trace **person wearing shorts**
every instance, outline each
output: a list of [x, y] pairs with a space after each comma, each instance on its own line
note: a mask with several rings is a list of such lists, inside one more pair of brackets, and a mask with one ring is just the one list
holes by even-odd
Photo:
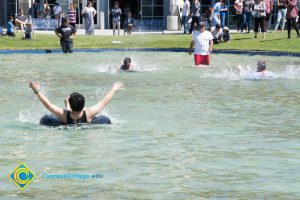
[[192, 35], [192, 41], [190, 42], [189, 55], [192, 55], [192, 50], [195, 45], [194, 55], [195, 67], [199, 67], [202, 65], [206, 65], [206, 66], [210, 64], [210, 54], [212, 53], [213, 43], [213, 36], [210, 32], [205, 29], [205, 24], [204, 22], [200, 22], [198, 26], [199, 26], [199, 30], [193, 32]]

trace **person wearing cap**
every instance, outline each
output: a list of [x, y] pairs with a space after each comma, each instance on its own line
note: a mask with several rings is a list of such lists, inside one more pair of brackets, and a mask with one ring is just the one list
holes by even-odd
[[190, 43], [189, 54], [190, 55], [192, 55], [192, 50], [195, 45], [194, 55], [195, 67], [200, 67], [200, 65], [209, 65], [210, 63], [210, 54], [212, 53], [213, 43], [213, 36], [210, 32], [205, 29], [205, 24], [204, 22], [200, 22], [198, 26], [199, 26], [199, 30], [194, 31], [192, 34], [192, 39]]
[[214, 44], [218, 44], [222, 42], [222, 37], [223, 33], [221, 27], [221, 25], [220, 24], [216, 24], [216, 25], [212, 32], [213, 38], [214, 36], [213, 42]]
[[226, 25], [223, 29], [223, 35], [222, 33], [223, 42], [227, 42], [231, 40], [231, 36], [229, 30], [227, 26]]

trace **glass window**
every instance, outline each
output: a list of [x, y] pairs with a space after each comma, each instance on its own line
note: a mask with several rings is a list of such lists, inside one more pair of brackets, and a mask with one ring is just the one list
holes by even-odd
[[152, 5], [152, 0], [142, 0], [142, 5]]
[[153, 14], [152, 10], [152, 6], [142, 6], [142, 15], [145, 16], [152, 16]]
[[154, 6], [153, 11], [154, 9], [154, 17], [159, 16], [163, 16], [163, 7], [161, 6]]
[[153, 5], [163, 5], [163, 0], [153, 0]]

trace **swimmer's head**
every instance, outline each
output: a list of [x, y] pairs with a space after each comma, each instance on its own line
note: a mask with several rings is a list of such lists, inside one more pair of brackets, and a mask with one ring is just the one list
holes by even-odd
[[72, 110], [73, 111], [77, 112], [81, 112], [83, 109], [85, 105], [85, 100], [83, 95], [79, 93], [75, 92], [71, 94], [69, 98], [69, 103]]
[[257, 63], [257, 72], [262, 72], [266, 70], [266, 65], [265, 61], [263, 61], [259, 60]]
[[123, 63], [125, 70], [129, 70], [129, 69], [131, 65], [131, 58], [128, 57], [124, 59], [124, 63]]

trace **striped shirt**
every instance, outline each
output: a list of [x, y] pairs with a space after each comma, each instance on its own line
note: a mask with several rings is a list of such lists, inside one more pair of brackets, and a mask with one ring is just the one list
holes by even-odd
[[75, 24], [76, 24], [76, 10], [69, 10], [68, 13], [69, 22]]

